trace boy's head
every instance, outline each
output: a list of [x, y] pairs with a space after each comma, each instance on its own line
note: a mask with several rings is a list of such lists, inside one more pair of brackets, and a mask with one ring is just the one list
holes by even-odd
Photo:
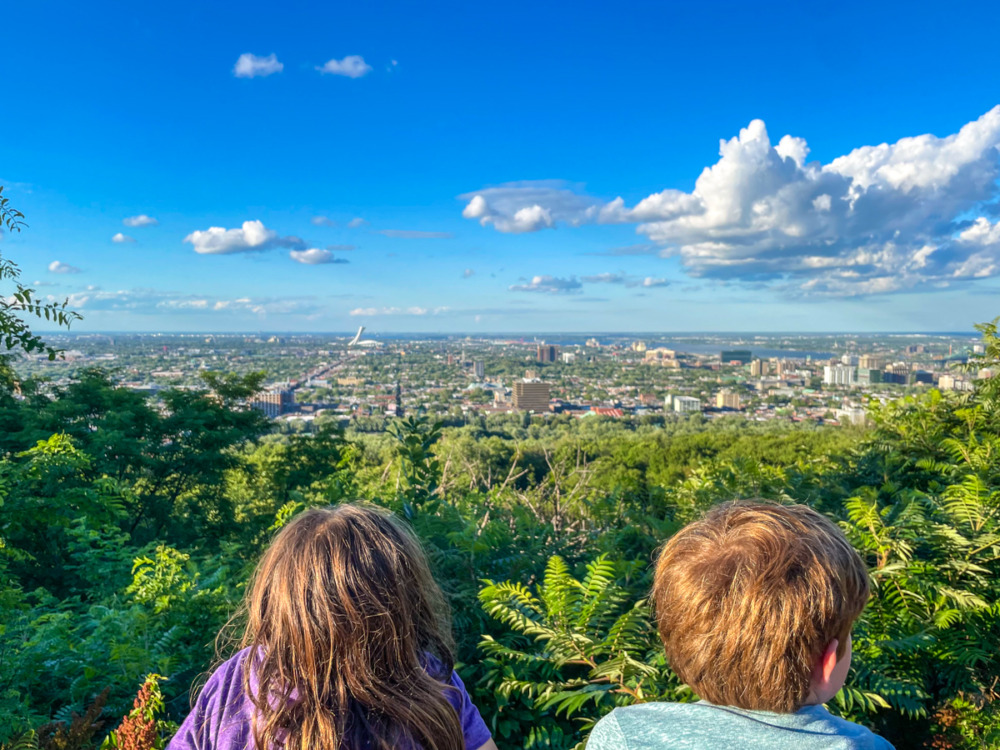
[[825, 675], [842, 680], [850, 653], [850, 630], [869, 597], [869, 579], [864, 563], [832, 521], [806, 506], [739, 502], [716, 506], [702, 519], [683, 528], [666, 543], [658, 557], [653, 595], [659, 630], [671, 668], [701, 697], [715, 704], [783, 713], [794, 712], [808, 702], [825, 702], [832, 683]]

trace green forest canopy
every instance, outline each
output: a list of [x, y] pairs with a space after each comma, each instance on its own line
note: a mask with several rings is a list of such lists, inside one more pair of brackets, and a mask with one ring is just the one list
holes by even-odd
[[[430, 552], [436, 574], [451, 602], [462, 674], [501, 748], [578, 748], [595, 720], [616, 706], [639, 700], [694, 700], [664, 662], [645, 604], [652, 554], [672, 532], [716, 502], [751, 497], [809, 504], [837, 520], [870, 566], [875, 595], [855, 631], [855, 660], [849, 682], [830, 708], [874, 728], [900, 747], [1000, 748], [997, 702], [1000, 571], [1000, 377], [980, 381], [974, 394], [944, 395], [935, 391], [872, 408], [869, 429], [824, 429], [729, 420], [672, 422], [663, 427], [602, 418], [525, 423], [506, 414], [454, 429], [409, 417], [376, 434], [323, 428], [313, 435], [275, 435], [268, 420], [238, 405], [260, 386], [262, 376], [210, 376], [205, 392], [165, 391], [160, 404], [116, 386], [111, 374], [91, 369], [63, 388], [7, 381], [0, 394], [0, 742], [47, 747], [97, 747], [128, 711], [148, 673], [164, 676], [138, 712], [156, 716], [160, 745], [189, 707], [190, 692], [216, 660], [214, 640], [239, 601], [251, 567], [275, 530], [303, 508], [358, 498], [385, 505], [410, 521]], [[979, 326], [987, 348], [979, 365], [1000, 362], [996, 323]], [[223, 633], [221, 656], [231, 646]]]

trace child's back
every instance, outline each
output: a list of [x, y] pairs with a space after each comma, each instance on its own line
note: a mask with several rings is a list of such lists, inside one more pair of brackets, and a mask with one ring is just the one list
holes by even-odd
[[718, 706], [704, 702], [686, 704], [661, 702], [641, 704], [615, 710], [594, 728], [587, 747], [605, 750], [743, 750], [749, 748], [768, 748], [772, 750], [892, 750], [889, 743], [866, 728], [833, 716], [822, 706], [807, 706], [794, 713], [782, 714]]
[[587, 750], [720, 750], [754, 748], [801, 750], [891, 750], [892, 745], [863, 727], [831, 715], [822, 705], [834, 697], [846, 679], [851, 660], [851, 628], [869, 597], [868, 575], [863, 562], [834, 523], [807, 507], [733, 502], [715, 508], [703, 519], [685, 527], [667, 542], [658, 559], [652, 597], [667, 659], [675, 673], [705, 700], [695, 704], [649, 703], [617, 709], [594, 726]]

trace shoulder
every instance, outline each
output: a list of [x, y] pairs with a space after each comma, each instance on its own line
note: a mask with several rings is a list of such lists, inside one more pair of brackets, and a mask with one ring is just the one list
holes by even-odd
[[828, 733], [850, 739], [853, 747], [863, 750], [895, 750], [889, 742], [866, 727], [843, 718], [833, 715], [823, 706], [809, 706], [799, 710], [796, 715], [807, 717], [810, 721], [824, 725], [827, 729]]

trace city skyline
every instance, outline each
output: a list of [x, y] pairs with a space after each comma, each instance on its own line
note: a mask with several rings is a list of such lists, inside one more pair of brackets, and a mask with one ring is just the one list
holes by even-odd
[[127, 15], [56, 3], [10, 9], [8, 49], [19, 91], [0, 122], [0, 183], [29, 224], [22, 233], [0, 237], [0, 253], [20, 264], [23, 282], [84, 315], [73, 331], [312, 332], [449, 333], [792, 333], [961, 332], [1000, 313], [1000, 92], [988, 30], [1000, 17], [997, 6], [979, 4], [973, 31], [960, 13], [944, 19], [897, 4], [874, 9], [848, 3], [831, 12], [773, 3], [771, 15], [747, 7], [671, 8], [641, 3], [613, 13], [596, 4], [511, 5], [494, 17], [460, 6], [320, 9], [293, 3], [276, 14], [253, 2], [241, 13], [189, 4], [170, 9], [137, 8]]

